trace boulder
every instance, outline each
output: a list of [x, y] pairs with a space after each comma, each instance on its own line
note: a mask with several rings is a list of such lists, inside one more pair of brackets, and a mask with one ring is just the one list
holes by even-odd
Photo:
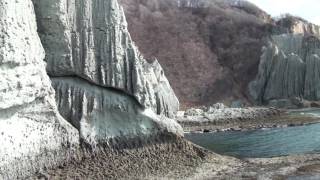
[[54, 99], [54, 91], [50, 84], [50, 80], [46, 73], [44, 58], [45, 54], [37, 33], [37, 28], [33, 5], [31, 0], [21, 0], [17, 1], [7, 0], [0, 0], [0, 103], [0, 179], [18, 179], [26, 177], [45, 168], [50, 168], [60, 164], [67, 160], [71, 152], [79, 146], [79, 134], [77, 130], [68, 123], [59, 114]]
[[204, 112], [205, 111], [201, 109], [191, 108], [186, 110], [184, 115], [187, 116], [202, 116]]

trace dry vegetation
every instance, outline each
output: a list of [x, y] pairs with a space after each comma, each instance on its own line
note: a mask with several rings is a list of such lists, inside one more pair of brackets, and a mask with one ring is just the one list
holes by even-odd
[[120, 0], [125, 10], [127, 17], [129, 26], [129, 30], [134, 40], [146, 58], [157, 57], [165, 70], [166, 74], [170, 81], [183, 106], [210, 104], [219, 101], [230, 102], [234, 100], [243, 99], [249, 101], [247, 95], [247, 84], [256, 76], [262, 47], [264, 43], [264, 39], [270, 34], [272, 27], [271, 19], [267, 14], [252, 4], [244, 1], [237, 1], [233, 0], [227, 1], [217, 0], [213, 1], [205, 0], [179, 0], [175, 1], [169, 0]]

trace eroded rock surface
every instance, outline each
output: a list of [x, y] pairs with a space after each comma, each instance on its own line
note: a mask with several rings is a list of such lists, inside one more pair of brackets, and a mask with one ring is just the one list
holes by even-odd
[[152, 109], [158, 114], [163, 114], [167, 116], [172, 116], [179, 109], [179, 102], [169, 84], [160, 65], [155, 59], [153, 63], [147, 63], [135, 46], [127, 30], [127, 23], [122, 9], [116, 0], [93, 0], [87, 1], [83, 0], [79, 1], [71, 0], [33, 0], [36, 7], [40, 35], [47, 53], [46, 60], [48, 64], [47, 69], [49, 75], [53, 77], [60, 76], [73, 76], [81, 78], [102, 87], [109, 87], [121, 90], [130, 95], [134, 96], [143, 107]]
[[46, 73], [44, 58], [44, 51], [37, 33], [37, 28], [33, 5], [31, 0], [21, 0], [17, 1], [7, 0], [0, 0], [0, 106], [0, 179], [11, 179], [22, 178], [27, 176], [46, 167], [49, 168], [58, 164], [68, 159], [69, 154], [74, 148], [78, 146], [79, 136], [78, 131], [68, 123], [59, 115], [54, 99], [54, 91], [50, 84], [50, 80]]
[[87, 142], [94, 145], [98, 143], [105, 143], [114, 138], [126, 138], [130, 139], [135, 138], [141, 138], [155, 135], [164, 131], [168, 133], [175, 134], [183, 137], [183, 133], [180, 127], [175, 121], [164, 116], [158, 116], [151, 111], [153, 110], [143, 108], [134, 97], [128, 96], [120, 91], [98, 87], [84, 80], [71, 78], [62, 77], [60, 78], [52, 78], [54, 88], [57, 89], [56, 96], [58, 107], [62, 116], [69, 120], [80, 132], [81, 137], [87, 140]]
[[315, 36], [300, 34], [284, 34], [272, 36], [269, 45], [263, 49], [259, 70], [259, 73], [256, 80], [250, 85], [251, 94], [259, 103], [268, 103], [271, 101], [281, 99], [290, 99], [295, 98], [306, 99], [312, 101], [316, 101], [320, 100], [319, 78], [320, 78], [319, 68], [320, 56], [320, 39]]
[[47, 71], [52, 79], [54, 87], [57, 93], [56, 99], [60, 113], [80, 131], [81, 138], [90, 144], [97, 144], [106, 142], [114, 138], [143, 138], [162, 132], [183, 136], [182, 128], [174, 121], [166, 117], [172, 117], [179, 108], [179, 103], [159, 63], [155, 60], [149, 63], [141, 55], [132, 41], [127, 29], [127, 23], [122, 8], [116, 0], [83, 0], [79, 1], [71, 0], [33, 0], [36, 10], [40, 37], [46, 50]]

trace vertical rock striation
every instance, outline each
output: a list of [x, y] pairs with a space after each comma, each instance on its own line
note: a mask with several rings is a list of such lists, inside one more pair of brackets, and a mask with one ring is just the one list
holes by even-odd
[[167, 116], [172, 116], [178, 109], [179, 104], [177, 99], [167, 80], [161, 67], [156, 60], [150, 64], [145, 61], [133, 43], [127, 29], [127, 23], [122, 9], [116, 0], [91, 0], [87, 1], [83, 0], [79, 1], [71, 0], [33, 0], [36, 7], [40, 35], [47, 53], [46, 60], [48, 64], [47, 71], [51, 77], [72, 76], [79, 77], [97, 85], [103, 87], [119, 89], [130, 95], [134, 96], [143, 107], [147, 108], [151, 108], [158, 114], [163, 114]]
[[37, 28], [33, 6], [31, 0], [0, 0], [0, 103], [0, 179], [13, 179], [25, 177], [45, 167], [49, 168], [58, 164], [68, 159], [68, 155], [74, 148], [78, 146], [79, 138], [78, 131], [68, 123], [59, 115], [54, 99], [54, 91], [50, 84], [50, 80], [45, 71], [44, 55], [44, 51], [37, 33]]
[[146, 138], [155, 136], [164, 133], [170, 133], [175, 135], [184, 136], [180, 126], [175, 121], [164, 116], [158, 116], [154, 114], [152, 110], [143, 108], [135, 98], [120, 91], [106, 88], [102, 88], [84, 80], [68, 77], [62, 77], [60, 78], [53, 78], [53, 85], [56, 90], [57, 88], [56, 98], [60, 113], [64, 118], [69, 120], [71, 124], [80, 130], [80, 135], [85, 141], [87, 143], [94, 146], [100, 144], [108, 143], [114, 139], [117, 139], [119, 143], [126, 144], [126, 143], [130, 144], [130, 141], [136, 139], [142, 140]]
[[39, 0], [33, 0], [36, 11], [40, 37], [46, 51], [47, 71], [53, 82], [53, 86], [57, 93], [56, 98], [59, 110], [63, 117], [79, 129], [81, 138], [91, 145], [108, 142], [112, 139], [142, 139], [163, 133], [183, 135], [182, 128], [174, 121], [165, 117], [172, 117], [178, 109], [179, 103], [159, 63], [155, 60], [150, 64], [142, 57], [132, 41], [127, 29], [127, 23], [122, 9], [116, 0]]
[[316, 101], [320, 100], [320, 86], [319, 82], [320, 75], [319, 71], [320, 55], [320, 40], [316, 33], [315, 35], [294, 33], [292, 34], [273, 35], [267, 47], [264, 47], [259, 69], [259, 73], [255, 81], [250, 84], [250, 91], [253, 98], [259, 102], [268, 104], [271, 101], [282, 99], [293, 99], [291, 98], [306, 99], [312, 101]]

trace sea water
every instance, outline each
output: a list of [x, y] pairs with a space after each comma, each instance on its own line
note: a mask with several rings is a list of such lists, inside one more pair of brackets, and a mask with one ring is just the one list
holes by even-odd
[[[225, 155], [234, 156], [240, 158], [251, 158], [274, 157], [279, 156], [301, 154], [320, 153], [320, 123], [308, 125], [283, 128], [265, 129], [249, 131], [237, 132], [202, 133], [191, 133], [185, 134], [185, 137], [196, 144], [218, 153]], [[307, 110], [302, 110], [289, 112], [292, 114], [296, 113], [310, 115], [318, 117], [320, 116], [320, 109], [309, 109]]]

